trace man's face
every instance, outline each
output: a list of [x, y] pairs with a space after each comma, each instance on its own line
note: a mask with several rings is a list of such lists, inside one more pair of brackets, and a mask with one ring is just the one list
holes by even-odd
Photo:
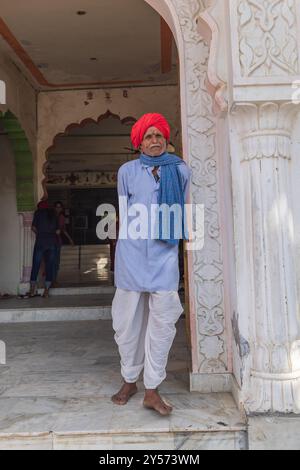
[[157, 157], [161, 155], [166, 152], [167, 146], [167, 142], [162, 133], [162, 132], [155, 127], [150, 127], [146, 132], [144, 136], [143, 140], [141, 144], [141, 150], [143, 154], [153, 157]]

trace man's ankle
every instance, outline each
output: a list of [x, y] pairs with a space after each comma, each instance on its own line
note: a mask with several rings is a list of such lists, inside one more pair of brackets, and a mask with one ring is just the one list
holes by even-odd
[[158, 393], [158, 389], [156, 388], [154, 389], [145, 389], [145, 394], [150, 395], [156, 394]]

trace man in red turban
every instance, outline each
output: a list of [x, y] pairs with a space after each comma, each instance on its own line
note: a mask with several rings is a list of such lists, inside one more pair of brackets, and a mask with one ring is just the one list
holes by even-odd
[[132, 129], [131, 136], [131, 140], [135, 148], [139, 149], [140, 146], [146, 133], [149, 128], [154, 127], [160, 131], [161, 131], [167, 143], [170, 139], [170, 127], [165, 117], [160, 114], [156, 113], [149, 113], [142, 116], [135, 124]]
[[[115, 286], [117, 287], [112, 306], [113, 329], [121, 358], [121, 373], [125, 383], [111, 399], [116, 405], [125, 405], [137, 391], [137, 382], [142, 371], [145, 390], [144, 406], [155, 410], [162, 415], [169, 415], [173, 407], [161, 397], [158, 391], [158, 387], [166, 377], [167, 358], [176, 333], [175, 325], [183, 311], [178, 293], [179, 281], [178, 254], [178, 242], [183, 236], [171, 231], [169, 236], [164, 233], [164, 225], [158, 223], [159, 232], [152, 236], [149, 229], [143, 236], [132, 236], [123, 232], [123, 201], [128, 209], [133, 210], [136, 205], [145, 209], [146, 220], [155, 206], [183, 207], [190, 175], [188, 167], [180, 157], [168, 154], [167, 145], [170, 138], [170, 127], [165, 118], [160, 114], [155, 113], [142, 116], [133, 127], [131, 135], [132, 143], [141, 153], [139, 158], [122, 165], [118, 173], [118, 191], [120, 206], [120, 233], [116, 248], [115, 271]], [[179, 217], [179, 224], [175, 228], [181, 228], [182, 217]], [[167, 220], [162, 216], [162, 223]]]

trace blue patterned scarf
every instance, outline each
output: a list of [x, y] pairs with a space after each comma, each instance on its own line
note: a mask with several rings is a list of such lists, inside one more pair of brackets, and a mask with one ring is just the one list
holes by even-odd
[[[174, 245], [178, 244], [180, 239], [188, 239], [186, 224], [185, 204], [184, 191], [181, 174], [178, 168], [179, 164], [183, 163], [182, 159], [174, 155], [165, 153], [158, 157], [151, 157], [141, 153], [140, 159], [141, 163], [150, 167], [159, 166], [161, 167], [160, 178], [160, 184], [158, 202], [159, 205], [165, 204], [170, 207], [177, 203], [181, 208], [181, 217], [171, 216], [170, 220], [162, 217], [162, 213], [160, 213], [159, 220], [159, 234], [158, 239]], [[170, 235], [170, 237], [164, 238], [165, 229]], [[181, 235], [182, 236], [178, 237], [178, 230]]]

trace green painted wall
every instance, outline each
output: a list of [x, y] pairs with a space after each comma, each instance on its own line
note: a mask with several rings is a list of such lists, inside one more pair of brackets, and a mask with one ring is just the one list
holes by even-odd
[[4, 115], [1, 112], [0, 119], [12, 145], [15, 157], [16, 173], [17, 210], [20, 212], [32, 211], [35, 207], [34, 200], [33, 167], [33, 162], [32, 155], [26, 135], [15, 116], [8, 110]]

